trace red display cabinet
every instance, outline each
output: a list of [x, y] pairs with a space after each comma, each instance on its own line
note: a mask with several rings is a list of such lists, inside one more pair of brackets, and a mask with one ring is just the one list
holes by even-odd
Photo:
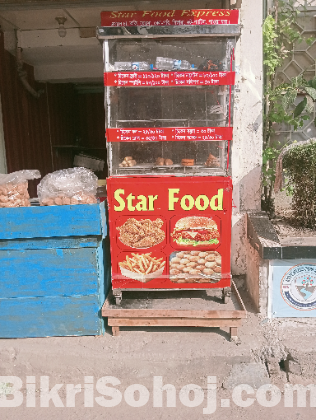
[[218, 287], [223, 288], [230, 286], [230, 250], [232, 186], [229, 167], [229, 145], [232, 138], [235, 72], [234, 65], [235, 38], [239, 35], [238, 10], [207, 10], [102, 12], [102, 27], [98, 28], [99, 39], [103, 41], [106, 124], [106, 134], [110, 177], [107, 181], [109, 210], [113, 289], [198, 289]]

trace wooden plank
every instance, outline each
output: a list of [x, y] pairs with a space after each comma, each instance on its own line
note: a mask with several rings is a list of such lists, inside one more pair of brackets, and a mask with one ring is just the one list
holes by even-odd
[[98, 204], [84, 205], [35, 207], [7, 208], [0, 209], [1, 224], [0, 231], [0, 240], [9, 239], [50, 237], [89, 236], [97, 235], [106, 236], [105, 216], [101, 218], [101, 212], [105, 215], [105, 203]]
[[94, 248], [98, 247], [101, 241], [101, 237], [89, 237], [70, 237], [66, 238], [62, 237], [46, 238], [19, 239], [5, 240], [0, 240], [0, 252], [3, 250], [32, 250], [49, 249], [72, 248]]
[[116, 318], [108, 317], [108, 325], [113, 327], [114, 326], [180, 326], [203, 327], [229, 327], [234, 326], [236, 327], [241, 325], [241, 319], [206, 319], [196, 318], [192, 319], [179, 317], [165, 318], [158, 317], [154, 318], [138, 317], [140, 318]]
[[118, 326], [117, 327], [113, 326], [112, 328], [112, 332], [113, 336], [118, 336], [120, 334], [120, 330]]
[[103, 262], [98, 263], [98, 248], [84, 248], [80, 249], [56, 249], [36, 250], [14, 251], [0, 251], [0, 298], [25, 297], [87, 295], [99, 293], [99, 281], [103, 282], [104, 289], [104, 273], [102, 274], [99, 267]]
[[148, 318], [152, 317], [167, 318], [177, 317], [182, 318], [199, 318], [210, 319], [208, 318], [230, 319], [234, 318], [238, 319], [247, 317], [243, 311], [221, 310], [182, 310], [172, 309], [168, 310], [152, 309], [113, 309], [113, 307], [109, 308], [103, 306], [102, 311], [102, 316], [114, 318], [114, 317], [119, 318], [125, 317], [126, 318], [135, 318], [144, 317]]
[[99, 335], [104, 333], [104, 324], [102, 318], [99, 317], [99, 311], [98, 294], [89, 296], [65, 297], [23, 298], [5, 299], [0, 299], [0, 338], [20, 338], [35, 337], [58, 336], [68, 336]]
[[247, 318], [247, 312], [245, 306], [243, 302], [236, 286], [233, 280], [232, 279], [231, 285], [232, 291], [235, 295], [237, 299], [237, 300], [245, 314], [244, 318]]

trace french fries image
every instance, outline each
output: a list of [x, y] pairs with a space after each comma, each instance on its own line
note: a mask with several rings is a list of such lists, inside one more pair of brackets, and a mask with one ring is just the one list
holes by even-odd
[[[125, 261], [119, 262], [119, 266], [123, 275], [129, 277], [142, 281], [149, 281], [157, 276], [161, 275], [165, 267], [166, 262], [163, 261], [163, 257], [159, 258], [151, 256], [151, 251], [150, 253], [140, 254], [132, 253], [130, 258], [127, 254]], [[128, 273], [125, 272], [127, 269]], [[161, 273], [158, 272], [161, 271]]]

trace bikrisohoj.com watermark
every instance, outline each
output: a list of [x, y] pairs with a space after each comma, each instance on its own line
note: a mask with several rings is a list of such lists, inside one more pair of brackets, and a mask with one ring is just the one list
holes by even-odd
[[316, 385], [312, 384], [308, 386], [285, 384], [283, 390], [274, 385], [268, 384], [262, 386], [256, 390], [248, 384], [240, 384], [231, 391], [231, 398], [219, 399], [217, 394], [218, 386], [216, 376], [208, 376], [203, 387], [195, 384], [188, 384], [179, 389], [169, 383], [164, 383], [162, 376], [154, 376], [152, 390], [141, 384], [133, 384], [127, 387], [122, 391], [118, 389], [121, 384], [120, 380], [113, 376], [105, 376], [97, 379], [92, 376], [84, 376], [81, 384], [60, 384], [50, 385], [50, 376], [26, 376], [24, 380], [16, 376], [0, 376], [0, 407], [13, 408], [22, 406], [31, 408], [38, 407], [76, 407], [76, 398], [78, 394], [82, 395], [84, 407], [92, 407], [99, 406], [107, 408], [115, 407], [123, 403], [135, 408], [142, 407], [148, 404], [155, 408], [173, 408], [181, 405], [191, 408], [200, 407], [203, 414], [214, 414], [219, 407], [230, 407], [234, 405], [245, 408], [252, 406], [256, 401], [260, 406], [272, 408], [280, 404], [283, 396], [283, 407], [316, 407]]

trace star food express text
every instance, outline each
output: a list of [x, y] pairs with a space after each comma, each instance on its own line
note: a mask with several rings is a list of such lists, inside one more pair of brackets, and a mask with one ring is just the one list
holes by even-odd
[[[196, 197], [187, 194], [181, 196], [179, 188], [170, 188], [168, 191], [168, 211], [175, 211], [177, 206], [180, 206], [182, 210], [189, 211], [195, 207], [197, 210], [204, 211], [209, 207], [215, 211], [223, 211], [223, 189], [218, 189], [217, 194], [211, 197], [204, 195], [199, 195]], [[117, 189], [114, 193], [114, 198], [118, 204], [113, 206], [115, 211], [119, 212], [123, 211], [127, 206], [127, 211], [155, 211], [155, 202], [158, 198], [158, 195], [138, 195], [136, 196], [131, 193], [126, 196], [124, 189]]]

